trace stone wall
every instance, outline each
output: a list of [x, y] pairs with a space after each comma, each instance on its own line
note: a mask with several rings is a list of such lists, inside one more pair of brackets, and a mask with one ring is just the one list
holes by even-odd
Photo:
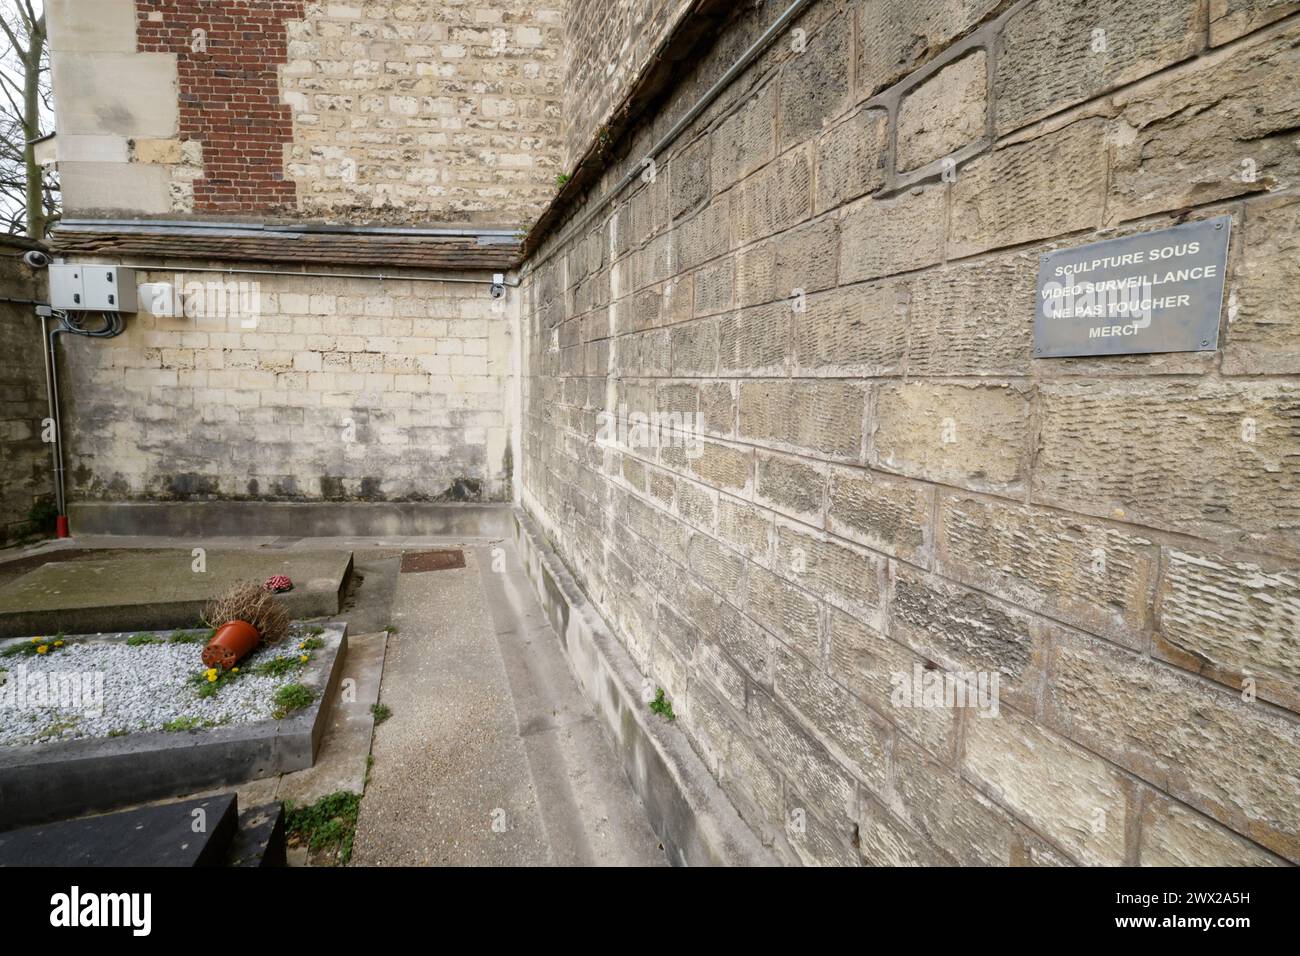
[[491, 300], [484, 275], [472, 283], [418, 281], [411, 270], [382, 278], [305, 277], [187, 272], [179, 261], [173, 270], [137, 273], [140, 283], [165, 283], [188, 294], [174, 317], [135, 313], [121, 336], [107, 341], [62, 337], [62, 386], [69, 500], [250, 498], [294, 500], [498, 500], [510, 498], [511, 464], [509, 407], [513, 316], [508, 300]]
[[562, 5], [503, 0], [448, 4], [384, 0], [268, 0], [50, 0], [48, 12], [58, 128], [56, 146], [66, 208], [76, 216], [143, 216], [309, 219], [338, 222], [526, 228], [553, 194], [561, 161]]
[[67, 216], [102, 215], [158, 216], [192, 211], [193, 179], [202, 174], [202, 141], [180, 141], [178, 73], [175, 54], [137, 50], [135, 0], [49, 0], [46, 7], [56, 124], [55, 146], [64, 212]]
[[34, 505], [54, 499], [51, 446], [42, 441], [43, 421], [49, 415], [45, 380], [40, 323], [32, 305], [4, 299], [45, 301], [44, 272], [35, 272], [21, 262], [21, 255], [34, 244], [21, 240], [7, 238], [0, 240], [0, 543], [29, 533], [28, 515]]
[[567, 0], [564, 25], [565, 67], [564, 90], [564, 171], [568, 171], [601, 136], [602, 130], [674, 27], [679, 25], [691, 4], [689, 0]]
[[285, 171], [297, 186], [300, 211], [310, 217], [327, 216], [369, 221], [459, 223], [525, 229], [555, 192], [561, 152], [562, 1], [500, 0], [452, 3], [358, 0], [307, 3], [306, 19], [289, 25], [289, 59], [280, 72], [283, 95], [293, 114], [293, 141]]
[[[680, 725], [744, 817], [784, 860], [809, 863], [1270, 864], [1300, 860], [1300, 656], [1300, 316], [1290, 294], [1300, 278], [1300, 154], [1296, 150], [1300, 24], [1295, 4], [1245, 0], [1019, 0], [818, 0], [636, 183], [577, 234], [573, 219], [552, 233], [524, 267], [521, 498], [649, 679], [672, 699]], [[1038, 258], [1052, 250], [1226, 213], [1233, 223], [1219, 350], [1089, 359], [1034, 360], [1032, 326]], [[626, 162], [709, 87], [785, 4], [744, 5], [708, 55], [682, 76], [660, 112], [642, 117]], [[904, 706], [900, 679], [961, 673], [999, 677], [999, 716], [956, 707]], [[667, 441], [609, 431], [610, 416], [676, 415]], [[595, 195], [631, 168], [614, 166]]]

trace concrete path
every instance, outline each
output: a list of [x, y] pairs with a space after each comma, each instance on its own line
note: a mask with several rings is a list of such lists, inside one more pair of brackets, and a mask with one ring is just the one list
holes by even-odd
[[626, 779], [585, 700], [569, 672], [558, 643], [525, 585], [512, 546], [505, 543], [466, 548], [466, 568], [398, 575], [392, 608], [397, 631], [389, 639], [380, 698], [393, 715], [375, 731], [371, 782], [361, 807], [353, 865], [665, 865], [664, 856]]
[[311, 767], [282, 775], [274, 794], [276, 800], [288, 800], [299, 806], [309, 805], [322, 797], [341, 791], [364, 794], [375, 721], [372, 707], [378, 700], [388, 634], [378, 633], [349, 635], [347, 653], [343, 662], [339, 694], [330, 711], [329, 720], [315, 763]]

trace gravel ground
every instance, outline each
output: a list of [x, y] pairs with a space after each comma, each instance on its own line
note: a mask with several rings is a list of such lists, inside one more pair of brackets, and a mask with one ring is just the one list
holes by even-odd
[[[277, 645], [260, 648], [240, 663], [240, 675], [226, 683], [211, 697], [201, 699], [190, 678], [204, 670], [200, 656], [204, 642], [127, 645], [124, 641], [87, 641], [69, 638], [64, 646], [43, 655], [0, 656], [0, 745], [18, 745], [59, 740], [115, 736], [132, 732], [159, 730], [176, 718], [191, 718], [206, 726], [257, 721], [273, 717], [275, 690], [298, 679], [299, 667], [276, 678], [249, 673], [257, 663], [277, 657], [302, 654], [297, 645], [308, 635], [297, 629]], [[59, 688], [42, 700], [37, 696], [42, 688]], [[160, 638], [169, 639], [172, 632], [156, 632]], [[20, 686], [26, 690], [25, 700], [18, 700]], [[102, 697], [98, 692], [99, 673], [102, 677]]]

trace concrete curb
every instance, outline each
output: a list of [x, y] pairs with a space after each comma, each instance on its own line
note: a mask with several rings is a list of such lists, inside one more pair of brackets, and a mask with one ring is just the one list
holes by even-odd
[[70, 525], [73, 535], [129, 535], [209, 537], [230, 536], [335, 537], [364, 536], [446, 536], [503, 537], [511, 533], [510, 505], [502, 504], [411, 502], [295, 502], [273, 501], [204, 501], [196, 502], [70, 502]]
[[128, 805], [231, 785], [311, 767], [318, 752], [339, 687], [347, 647], [346, 624], [326, 625], [323, 653], [308, 665], [299, 682], [315, 691], [315, 699], [308, 709], [282, 720], [271, 720], [185, 732], [154, 731], [115, 738], [102, 738], [0, 748], [0, 830], [111, 810]]
[[535, 521], [522, 510], [514, 509], [514, 537], [520, 559], [555, 632], [559, 637], [576, 679], [611, 734], [617, 754], [672, 865], [775, 866], [776, 860], [741, 818], [680, 729], [656, 718], [639, 698], [644, 677], [553, 550], [548, 547]]

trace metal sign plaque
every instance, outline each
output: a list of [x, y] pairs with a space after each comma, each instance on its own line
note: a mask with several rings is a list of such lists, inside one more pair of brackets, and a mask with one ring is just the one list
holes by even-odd
[[1035, 358], [1211, 350], [1217, 348], [1231, 221], [1227, 215], [1161, 230], [1049, 253], [1040, 262], [1034, 330]]

